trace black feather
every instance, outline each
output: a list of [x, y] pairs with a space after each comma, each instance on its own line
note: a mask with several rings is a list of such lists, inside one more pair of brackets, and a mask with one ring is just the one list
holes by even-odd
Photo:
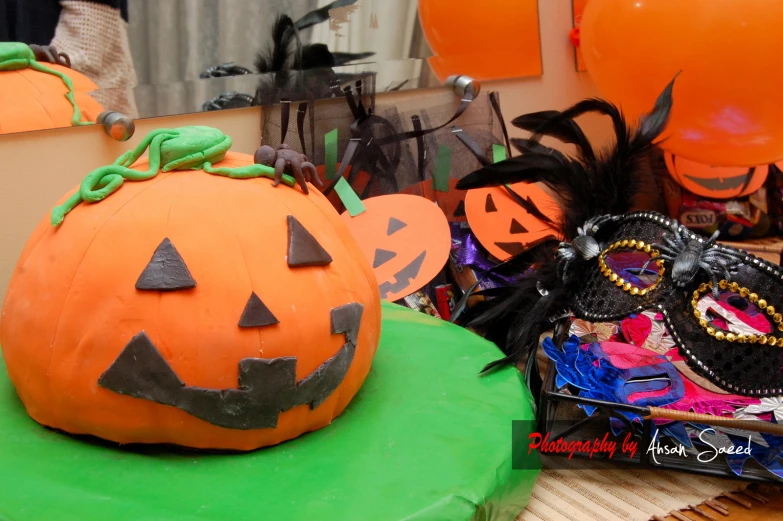
[[256, 71], [264, 75], [257, 84], [254, 105], [270, 105], [279, 103], [282, 98], [294, 101], [328, 98], [333, 97], [332, 84], [352, 81], [367, 75], [357, 74], [337, 74], [332, 68], [350, 63], [355, 60], [364, 59], [375, 53], [332, 53], [326, 45], [320, 43], [303, 45], [300, 38], [300, 31], [329, 19], [329, 10], [354, 4], [357, 0], [340, 0], [311, 12], [295, 22], [287, 15], [279, 15], [275, 20], [272, 32], [272, 41], [267, 50], [257, 54], [255, 64]]
[[335, 66], [337, 67], [349, 64], [358, 61], [367, 59], [375, 55], [375, 52], [350, 53], [346, 53], [334, 52], [332, 54]]
[[511, 138], [511, 143], [521, 154], [544, 154], [553, 156], [559, 161], [564, 164], [568, 164], [568, 158], [561, 152], [555, 149], [546, 146], [535, 140], [518, 138]]
[[515, 202], [524, 208], [527, 213], [534, 216], [540, 220], [549, 224], [554, 225], [555, 223], [538, 208], [529, 196], [524, 198], [517, 193], [508, 185], [504, 185], [505, 189]]
[[595, 156], [592, 146], [581, 128], [573, 121], [573, 117], [563, 116], [563, 113], [556, 111], [542, 111], [517, 117], [512, 122], [512, 124], [537, 136], [544, 135], [553, 137], [565, 143], [576, 145], [580, 153], [584, 158], [594, 158]]
[[480, 284], [489, 276], [493, 274], [503, 276], [522, 273], [527, 270], [542, 258], [547, 256], [556, 248], [558, 241], [554, 236], [547, 236], [531, 243], [526, 251], [492, 267], [464, 293], [460, 300], [456, 303], [452, 311], [450, 321], [457, 322], [466, 308], [468, 300], [474, 296], [500, 296], [508, 289], [503, 287], [494, 288], [490, 290], [476, 291]]
[[556, 157], [539, 154], [529, 154], [510, 158], [503, 161], [487, 165], [459, 180], [456, 186], [457, 189], [464, 190], [481, 187], [498, 186], [526, 181], [535, 182], [556, 174], [561, 176], [570, 174], [570, 164], [563, 164]]
[[[673, 82], [662, 92], [650, 113], [643, 116], [635, 130], [629, 127], [621, 111], [611, 103], [598, 99], [585, 100], [562, 112], [552, 111], [539, 112], [515, 118], [514, 125], [534, 133], [530, 139], [513, 141], [523, 155], [484, 167], [462, 179], [457, 185], [460, 190], [519, 182], [540, 182], [547, 186], [560, 204], [562, 216], [556, 227], [562, 241], [570, 242], [577, 236], [579, 227], [590, 218], [607, 214], [619, 215], [631, 211], [635, 197], [651, 172], [642, 168], [641, 162], [666, 128], [672, 104]], [[538, 258], [533, 270], [516, 285], [493, 293], [493, 297], [477, 304], [463, 313], [460, 323], [476, 330], [501, 348], [506, 357], [488, 365], [486, 369], [518, 362], [537, 348], [540, 335], [551, 327], [551, 318], [570, 309], [569, 300], [584, 280], [578, 273], [563, 281], [553, 252], [539, 249], [534, 253]], [[597, 155], [574, 120], [589, 111], [609, 116], [612, 120], [616, 137], [615, 146]], [[541, 136], [550, 136], [576, 145], [578, 154], [570, 157], [538, 143]]]
[[286, 15], [278, 15], [273, 26], [271, 48], [265, 53], [259, 53], [256, 58], [255, 67], [259, 73], [265, 73], [282, 71], [287, 68], [287, 64], [290, 54], [290, 44], [294, 34], [292, 30], [294, 24], [291, 18]]

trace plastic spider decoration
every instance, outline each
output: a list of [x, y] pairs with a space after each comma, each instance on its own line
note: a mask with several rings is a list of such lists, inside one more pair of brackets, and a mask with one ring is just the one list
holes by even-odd
[[305, 155], [293, 150], [286, 144], [281, 144], [276, 151], [270, 146], [264, 145], [257, 149], [254, 156], [254, 160], [256, 164], [261, 164], [275, 168], [275, 175], [274, 186], [276, 186], [282, 181], [284, 173], [295, 177], [305, 194], [310, 193], [306, 182], [311, 182], [320, 188], [323, 186], [315, 167], [308, 159]]
[[603, 224], [614, 219], [614, 216], [606, 215], [591, 218], [581, 227], [577, 228], [578, 236], [573, 239], [571, 243], [561, 242], [557, 251], [558, 267], [558, 273], [563, 281], [568, 277], [568, 269], [572, 262], [580, 258], [586, 261], [596, 258], [601, 253], [602, 249], [599, 243], [593, 236]]
[[672, 279], [677, 286], [682, 287], [691, 282], [701, 268], [705, 270], [711, 278], [713, 295], [717, 300], [719, 293], [717, 275], [721, 275], [728, 281], [736, 270], [739, 264], [746, 256], [743, 252], [720, 249], [714, 244], [719, 234], [718, 230], [706, 241], [690, 235], [685, 227], [681, 227], [677, 221], [673, 220], [671, 226], [671, 234], [664, 234], [663, 239], [664, 244], [652, 244], [651, 246], [660, 252], [659, 256], [650, 260], [659, 258], [672, 263]]

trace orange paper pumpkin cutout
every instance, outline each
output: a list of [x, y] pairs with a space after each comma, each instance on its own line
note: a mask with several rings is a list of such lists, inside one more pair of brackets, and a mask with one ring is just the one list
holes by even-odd
[[[10, 377], [29, 414], [41, 424], [76, 434], [90, 434], [121, 443], [169, 443], [198, 448], [248, 450], [279, 443], [327, 425], [346, 408], [368, 374], [380, 336], [380, 298], [373, 271], [342, 219], [322, 194], [312, 188], [309, 195], [263, 178], [237, 180], [196, 170], [161, 173], [147, 181], [127, 182], [114, 194], [95, 204], [80, 203], [57, 229], [45, 217], [26, 245], [10, 282], [0, 324], [0, 341]], [[306, 398], [296, 394], [320, 379], [304, 380], [321, 372], [352, 343], [355, 347], [341, 380], [335, 380], [328, 395]], [[151, 397], [142, 399], [104, 383], [120, 360], [139, 366], [125, 375], [152, 375]], [[218, 420], [205, 420], [179, 405], [166, 404], [155, 392], [184, 393], [183, 385], [192, 390], [188, 400], [205, 400], [222, 415]], [[258, 427], [259, 415], [220, 409], [222, 401], [237, 402], [239, 411], [246, 407], [243, 392], [261, 398], [261, 414], [270, 414], [277, 425]], [[229, 152], [215, 168], [253, 165], [252, 156]], [[167, 379], [144, 368], [167, 363], [175, 375]], [[178, 267], [180, 271], [155, 280], [154, 271]], [[277, 382], [267, 374], [281, 366], [285, 372]], [[149, 163], [143, 158], [132, 168], [146, 172]], [[146, 385], [142, 382], [119, 382], [127, 387]], [[363, 306], [358, 317], [350, 313]]]
[[[73, 107], [65, 96], [68, 92], [68, 88], [59, 77], [27, 68], [13, 71], [0, 71], [0, 134], [5, 134], [65, 127], [70, 127], [74, 111]], [[104, 108], [87, 93], [97, 90], [98, 86], [88, 78], [75, 70], [57, 64], [45, 64], [48, 68], [63, 73], [71, 79], [74, 87], [74, 99], [81, 112], [82, 121], [94, 122]]]
[[745, 167], [718, 167], [707, 165], [676, 156], [666, 152], [665, 160], [668, 171], [679, 184], [690, 192], [703, 197], [717, 199], [730, 199], [742, 197], [758, 191], [763, 185], [767, 177], [769, 170], [767, 165], [749, 168]]
[[396, 301], [419, 290], [437, 276], [447, 262], [451, 247], [450, 229], [444, 214], [435, 203], [422, 197], [403, 194], [392, 194], [363, 200], [366, 211], [352, 218], [347, 211], [341, 215], [359, 244], [364, 255], [372, 264], [380, 290], [381, 298], [390, 301]]
[[446, 216], [449, 222], [464, 222], [466, 218], [464, 198], [464, 192], [457, 190], [456, 185], [459, 179], [449, 178], [449, 192], [438, 191], [434, 189], [432, 180], [427, 180], [407, 187], [401, 190], [400, 193], [420, 196], [436, 203]]
[[[502, 261], [524, 251], [527, 245], [549, 235], [556, 236], [557, 232], [549, 224], [527, 211], [523, 206], [516, 202], [504, 187], [493, 187], [468, 190], [465, 200], [465, 206], [468, 222], [473, 233], [490, 254]], [[524, 200], [531, 203], [545, 216], [555, 223], [559, 217], [559, 210], [553, 200], [536, 184], [518, 183], [509, 187]]]

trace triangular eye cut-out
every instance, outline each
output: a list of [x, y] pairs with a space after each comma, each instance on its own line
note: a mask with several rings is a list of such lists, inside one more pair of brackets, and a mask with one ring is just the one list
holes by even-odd
[[407, 224], [393, 217], [390, 217], [387, 230], [387, 237], [406, 227]]
[[381, 249], [376, 249], [374, 258], [373, 267], [374, 269], [384, 264], [398, 255], [394, 252]]
[[245, 307], [239, 322], [239, 327], [245, 328], [260, 327], [268, 326], [278, 324], [279, 321], [264, 303], [260, 299], [255, 292], [252, 292]]
[[288, 257], [287, 262], [290, 267], [323, 266], [330, 264], [333, 259], [329, 254], [295, 217], [288, 215], [288, 222], [289, 240]]
[[528, 231], [524, 226], [515, 219], [512, 218], [510, 229], [510, 234], [512, 234], [527, 233]]
[[492, 194], [487, 194], [485, 202], [485, 211], [486, 213], [490, 213], [497, 212], [498, 210], [495, 204], [491, 195]]
[[170, 240], [166, 237], [156, 249], [151, 259], [136, 282], [136, 289], [154, 291], [172, 291], [190, 289], [196, 287], [196, 282], [192, 277], [184, 261]]
[[452, 214], [456, 217], [462, 217], [466, 215], [466, 213], [464, 201], [460, 201]]

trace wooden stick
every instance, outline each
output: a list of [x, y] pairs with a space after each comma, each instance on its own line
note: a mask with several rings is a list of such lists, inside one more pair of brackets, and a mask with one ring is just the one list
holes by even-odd
[[677, 511], [672, 511], [671, 510], [670, 515], [681, 521], [694, 521], [694, 520]]
[[711, 425], [722, 426], [755, 432], [761, 432], [770, 434], [783, 436], [783, 424], [775, 424], [768, 422], [756, 420], [740, 420], [732, 418], [702, 414], [666, 409], [655, 407], [649, 407], [649, 414], [643, 418], [648, 419], [667, 419], [678, 421]]
[[720, 502], [716, 500], [708, 500], [704, 503], [711, 508], [724, 516], [728, 516], [729, 512], [727, 506]]
[[722, 496], [748, 509], [752, 509], [753, 505], [749, 502], [729, 492], [724, 492]]
[[710, 514], [704, 510], [694, 505], [688, 505], [688, 508], [694, 512], [710, 520], [711, 521], [718, 521], [718, 519]]
[[766, 504], [769, 500], [765, 497], [759, 494], [757, 494], [747, 489], [744, 489], [739, 492], [763, 504]]

